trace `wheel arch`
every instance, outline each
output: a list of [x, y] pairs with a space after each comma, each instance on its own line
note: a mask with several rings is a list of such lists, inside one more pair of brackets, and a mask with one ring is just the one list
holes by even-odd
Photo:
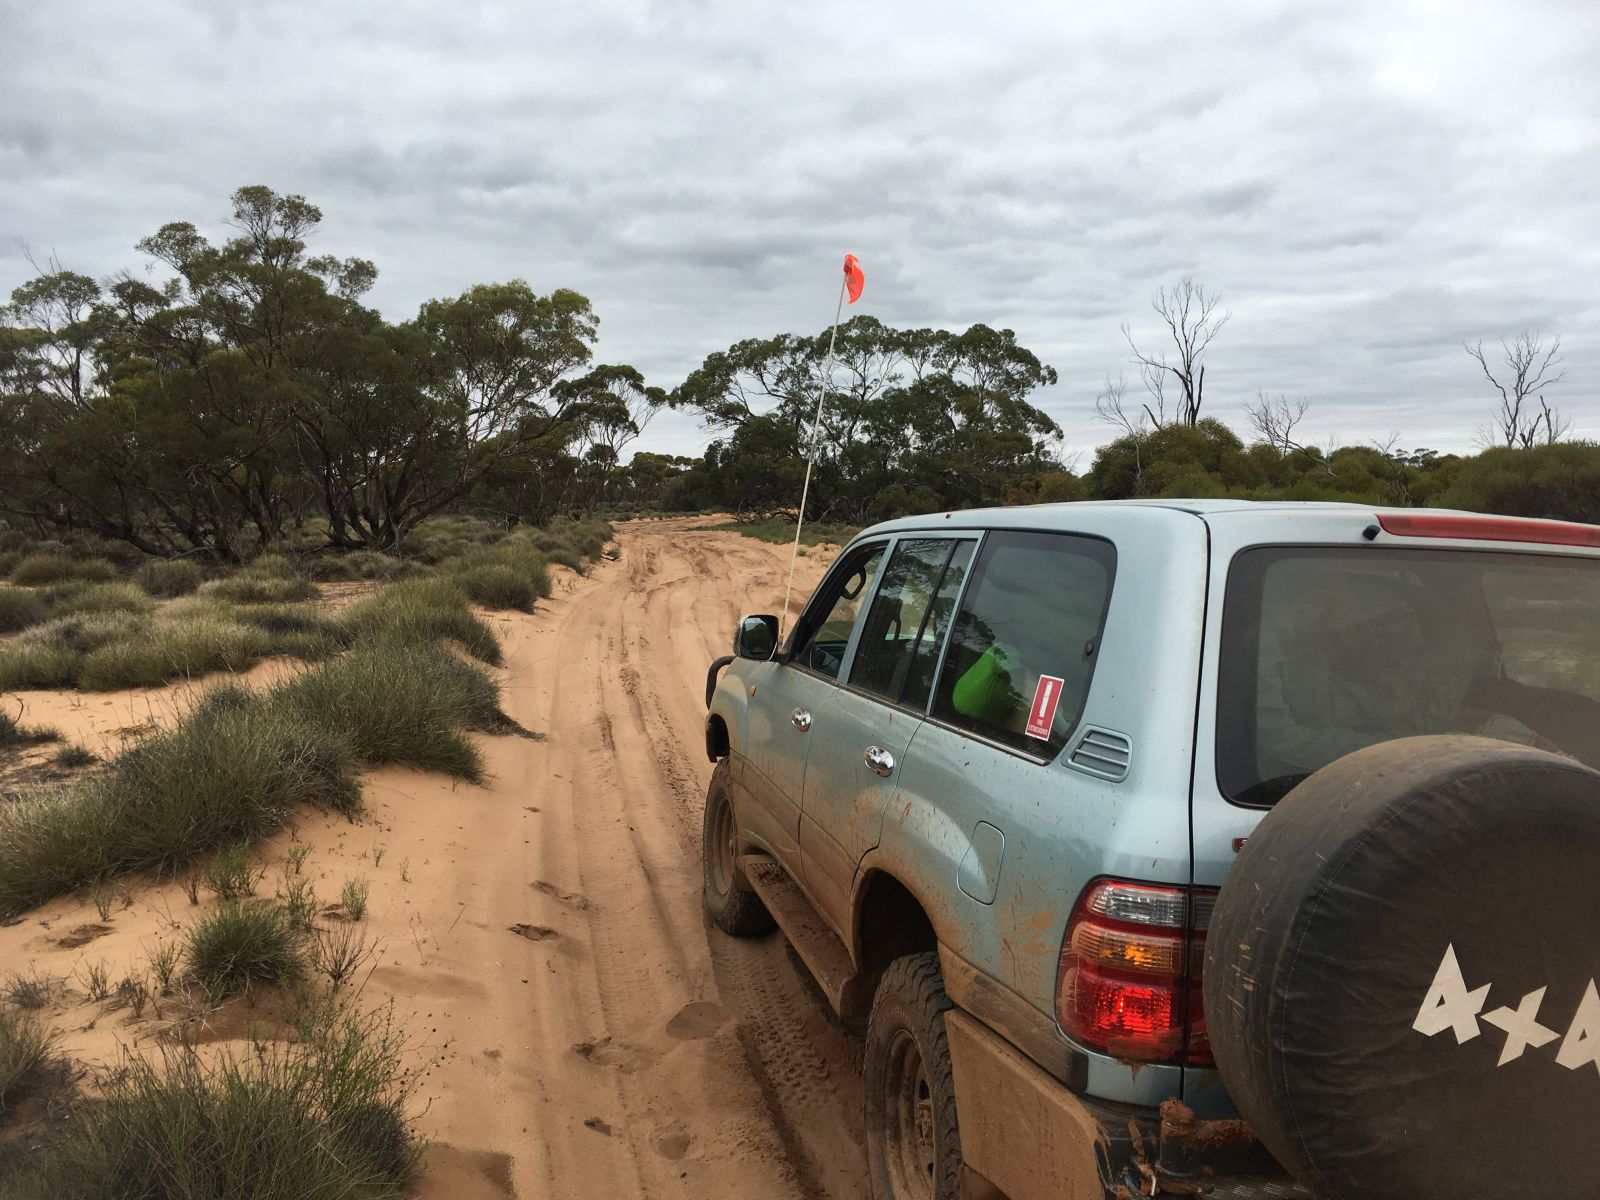
[[708, 760], [714, 763], [728, 756], [730, 752], [730, 738], [727, 723], [719, 713], [712, 713], [707, 716], [705, 724], [705, 746]]
[[860, 881], [853, 906], [851, 948], [858, 981], [849, 991], [851, 1011], [841, 1012], [842, 1018], [866, 1017], [880, 978], [892, 961], [910, 954], [938, 951], [940, 938], [928, 908], [910, 887], [888, 870], [869, 867]]

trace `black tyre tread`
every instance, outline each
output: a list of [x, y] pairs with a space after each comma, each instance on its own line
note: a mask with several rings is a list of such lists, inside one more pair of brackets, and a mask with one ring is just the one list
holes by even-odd
[[[866, 1091], [864, 1107], [873, 1200], [906, 1200], [890, 1193], [882, 1165], [881, 1126], [874, 1111], [890, 1031], [884, 1029], [885, 1024], [909, 1029], [916, 1037], [935, 1100], [934, 1115], [937, 1144], [952, 1151], [943, 1157], [935, 1183], [934, 1200], [954, 1200], [961, 1195], [961, 1157], [958, 1115], [944, 1014], [954, 1006], [945, 992], [937, 952], [922, 952], [897, 959], [886, 969], [877, 988], [868, 1024], [864, 1068]], [[896, 1007], [905, 1011], [900, 1016], [893, 1012]]]
[[734, 937], [751, 937], [765, 935], [775, 929], [775, 922], [759, 897], [753, 891], [740, 887], [736, 878], [726, 895], [717, 892], [713, 879], [710, 855], [711, 820], [714, 802], [731, 803], [728, 797], [728, 775], [731, 769], [728, 758], [718, 761], [708, 789], [702, 824], [703, 901], [708, 918], [717, 928]]

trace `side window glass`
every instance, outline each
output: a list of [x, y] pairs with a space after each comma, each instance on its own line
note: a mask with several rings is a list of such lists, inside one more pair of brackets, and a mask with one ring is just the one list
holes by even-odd
[[1033, 755], [1053, 757], [1076, 725], [1085, 702], [1111, 591], [1115, 555], [1110, 543], [1078, 536], [1005, 532], [989, 535], [976, 565], [974, 579], [960, 608], [938, 681], [933, 712], [937, 718]]
[[870, 586], [884, 554], [884, 546], [879, 544], [858, 551], [827, 579], [802, 616], [790, 660], [832, 678], [838, 675], [858, 612], [870, 593]]
[[862, 628], [850, 677], [852, 685], [915, 709], [925, 708], [937, 658], [975, 544], [972, 540], [918, 539], [900, 543], [888, 565]]

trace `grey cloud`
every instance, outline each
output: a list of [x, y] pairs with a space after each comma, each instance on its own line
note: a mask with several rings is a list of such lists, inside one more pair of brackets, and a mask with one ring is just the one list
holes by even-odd
[[[956, 2], [778, 6], [719, 0], [598, 0], [580, 5], [281, 0], [244, 7], [175, 1], [58, 0], [48, 7], [0, 0], [9, 43], [0, 62], [0, 292], [29, 273], [10, 235], [99, 275], [140, 263], [132, 243], [167, 220], [188, 219], [216, 233], [231, 189], [252, 181], [306, 194], [325, 210], [320, 248], [375, 258], [382, 273], [373, 299], [394, 318], [478, 281], [514, 277], [588, 293], [603, 318], [600, 354], [671, 386], [709, 353], [743, 337], [825, 327], [844, 250], [861, 254], [869, 275], [863, 309], [891, 323], [1007, 326], [1062, 374], [1039, 398], [1079, 448], [1109, 436], [1092, 421], [1092, 399], [1107, 372], [1130, 371], [1121, 323], [1152, 339], [1151, 291], [1189, 272], [1221, 291], [1235, 318], [1212, 352], [1211, 406], [1234, 419], [1257, 387], [1312, 397], [1314, 433], [1359, 438], [1399, 427], [1406, 443], [1466, 448], [1489, 403], [1459, 343], [1539, 327], [1563, 334], [1571, 375], [1558, 401], [1600, 438], [1600, 251], [1592, 198], [1600, 142], [1600, 12], [1580, 0], [1465, 0], [1446, 13], [1420, 0], [1207, 5], [989, 6], [980, 19]], [[706, 436], [681, 414], [664, 414], [643, 443], [692, 452]]]

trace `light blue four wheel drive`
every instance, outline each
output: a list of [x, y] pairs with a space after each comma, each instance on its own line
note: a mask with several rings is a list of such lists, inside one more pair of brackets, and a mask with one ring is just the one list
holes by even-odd
[[736, 937], [782, 929], [842, 1017], [865, 1024], [866, 1131], [873, 1193], [879, 1200], [1004, 1195], [1020, 1200], [1146, 1195], [1321, 1196], [1334, 1200], [1547, 1195], [1556, 1181], [1600, 1179], [1593, 1125], [1600, 1112], [1600, 884], [1600, 527], [1361, 506], [1167, 501], [1006, 508], [903, 519], [868, 529], [843, 550], [780, 647], [775, 617], [745, 617], [708, 680], [707, 754], [717, 763], [705, 808], [705, 900], [713, 924]]

